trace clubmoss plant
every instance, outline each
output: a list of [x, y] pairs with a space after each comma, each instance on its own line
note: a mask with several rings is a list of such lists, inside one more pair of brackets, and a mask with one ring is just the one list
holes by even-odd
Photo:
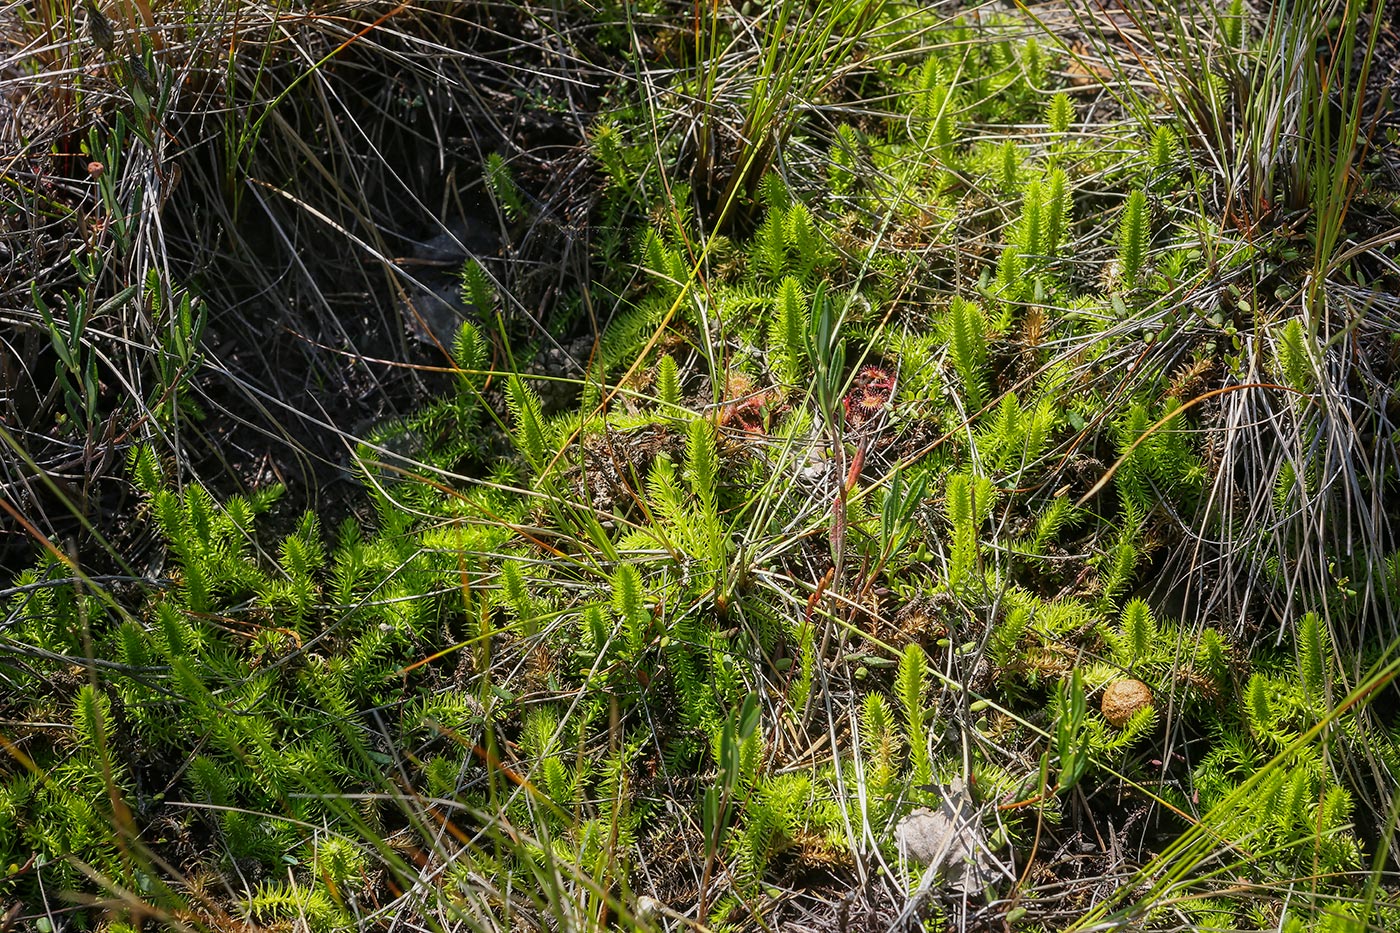
[[[574, 59], [615, 54], [593, 80], [565, 83], [607, 116], [585, 132], [567, 192], [538, 179], [562, 160], [523, 130], [489, 144], [460, 196], [497, 211], [499, 246], [454, 255], [465, 316], [450, 347], [426, 345], [392, 371], [432, 389], [348, 441], [335, 496], [271, 484], [241, 494], [162, 445], [136, 445], [125, 463], [138, 501], [131, 538], [48, 547], [6, 592], [7, 757], [0, 777], [0, 895], [26, 904], [123, 892], [110, 921], [356, 927], [394, 918], [491, 930], [795, 926], [840, 902], [886, 920], [943, 882], [907, 873], [894, 828], [954, 778], [968, 779], [989, 855], [1014, 867], [984, 901], [939, 899], [922, 921], [951, 928], [1321, 928], [1389, 916], [1388, 833], [1371, 798], [1400, 764], [1385, 691], [1396, 669], [1378, 646], [1355, 647], [1400, 590], [1385, 402], [1393, 367], [1374, 321], [1392, 318], [1382, 233], [1340, 249], [1351, 183], [1322, 177], [1311, 243], [1219, 172], [1208, 129], [1242, 108], [1258, 40], [1283, 26], [1238, 6], [1164, 26], [1130, 3], [1121, 37], [1084, 29], [1087, 52], [1026, 38], [1034, 10], [960, 12], [867, 1], [825, 7], [712, 5], [681, 23], [662, 5], [605, 6], [548, 35]], [[102, 424], [109, 294], [171, 312], [164, 388], [215, 357], [199, 340], [199, 303], [163, 276], [123, 275], [77, 256], [78, 285], [26, 289], [62, 376], [49, 402], [87, 437]], [[265, 79], [280, 89], [229, 144], [239, 199], [267, 198], [277, 177], [344, 187], [338, 162], [310, 174], [299, 159], [249, 178], [282, 125], [350, 132], [350, 121], [309, 119], [288, 81], [336, 89], [338, 60], [414, 35], [402, 12], [330, 45], [293, 79], [271, 45]], [[281, 198], [356, 241], [396, 284], [410, 272], [369, 201], [399, 189], [372, 180], [328, 213], [312, 188]], [[1108, 123], [1073, 90], [1108, 41], [1139, 42], [1112, 67], [1157, 67], [1110, 90], [1132, 121]], [[153, 152], [170, 97], [188, 86], [152, 48], [139, 59], [157, 81], [123, 132]], [[116, 245], [139, 257], [151, 229], [113, 180], [93, 179]], [[1201, 44], [1202, 68], [1177, 75], [1145, 54], [1169, 28]], [[1366, 549], [1318, 541], [1319, 518], [1363, 525], [1341, 502], [1368, 505]], [[1098, 837], [1135, 843], [1134, 865], [1067, 856]], [[531, 243], [565, 240], [579, 263], [535, 262]], [[1104, 702], [1129, 680], [1138, 706], [1124, 714]], [[1277, 432], [1242, 459], [1244, 424]], [[589, 348], [564, 376], [549, 365], [566, 346]], [[1140, 872], [1107, 900], [1094, 893], [1118, 870]], [[435, 115], [400, 129], [456, 137]], [[1337, 50], [1364, 45], [1348, 11]], [[147, 403], [182, 425], [196, 406]]]

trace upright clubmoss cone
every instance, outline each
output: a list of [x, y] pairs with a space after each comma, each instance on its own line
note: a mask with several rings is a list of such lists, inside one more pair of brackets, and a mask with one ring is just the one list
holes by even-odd
[[1112, 682], [1105, 688], [1101, 708], [1104, 717], [1111, 725], [1122, 728], [1140, 709], [1152, 707], [1154, 697], [1149, 687], [1141, 681], [1130, 679], [1125, 679]]

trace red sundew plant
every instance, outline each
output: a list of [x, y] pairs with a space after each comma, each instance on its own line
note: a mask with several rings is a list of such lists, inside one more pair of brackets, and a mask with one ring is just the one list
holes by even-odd
[[845, 415], [848, 424], [855, 427], [863, 426], [876, 417], [893, 398], [895, 386], [895, 376], [889, 369], [878, 365], [866, 365], [859, 370], [850, 389], [843, 400]]

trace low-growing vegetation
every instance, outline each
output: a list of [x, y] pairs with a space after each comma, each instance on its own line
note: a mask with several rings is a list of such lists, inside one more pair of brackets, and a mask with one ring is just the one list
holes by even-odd
[[1393, 258], [1399, 185], [1387, 84], [1398, 62], [1381, 4], [989, 5], [856, 0], [722, 4], [176, 5], [86, 2], [5, 7], [5, 171], [3, 413], [6, 586], [0, 656], [0, 928], [65, 929], [780, 929], [1365, 931], [1400, 927], [1394, 841], [1400, 744], [1395, 687], [1400, 589], [1400, 274]]

